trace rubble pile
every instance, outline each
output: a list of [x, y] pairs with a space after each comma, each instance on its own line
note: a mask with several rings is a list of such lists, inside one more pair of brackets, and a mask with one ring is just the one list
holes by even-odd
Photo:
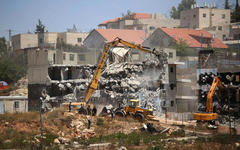
[[[148, 59], [142, 62], [136, 63], [129, 62], [115, 63], [105, 66], [102, 70], [101, 76], [100, 76], [98, 88], [100, 91], [101, 98], [103, 98], [115, 106], [121, 104], [125, 105], [128, 100], [133, 99], [139, 99], [139, 95], [142, 95], [143, 101], [141, 101], [140, 105], [145, 106], [152, 109], [155, 104], [155, 98], [159, 96], [160, 91], [159, 86], [163, 81], [165, 76], [165, 69], [167, 62], [167, 55], [165, 52], [161, 51], [157, 57], [158, 58], [154, 58]], [[58, 90], [54, 96], [62, 95], [64, 100], [70, 101], [68, 100], [77, 101], [83, 99], [86, 91], [93, 76], [96, 66], [88, 65], [84, 65], [72, 70], [70, 74], [74, 75], [75, 79], [71, 80], [51, 80], [52, 92]], [[56, 68], [52, 68], [52, 75], [49, 75], [51, 79], [56, 78], [56, 75], [54, 75], [54, 71], [60, 70]], [[61, 69], [62, 75], [68, 74], [69, 69]], [[91, 97], [94, 98], [94, 92]], [[78, 71], [78, 73], [75, 72]]]
[[15, 85], [16, 87], [16, 89], [10, 92], [10, 95], [13, 96], [28, 96], [28, 81], [26, 76], [24, 77], [19, 80], [18, 81]]
[[[223, 87], [217, 89], [213, 97], [213, 111], [219, 114], [219, 122], [223, 124], [225, 124], [229, 122], [229, 121], [239, 123], [240, 121], [238, 102], [236, 100], [236, 93], [238, 88], [236, 80], [237, 76], [235, 75], [231, 75], [228, 73], [219, 73], [218, 76], [223, 86]], [[209, 91], [213, 81], [216, 75], [211, 72], [207, 73], [203, 73], [199, 75], [199, 79], [198, 82], [200, 90], [199, 91], [199, 101], [198, 110], [203, 112], [206, 111], [206, 104], [208, 91]]]
[[[88, 139], [95, 136], [96, 134], [94, 130], [94, 127], [92, 127], [89, 129], [87, 129], [85, 123], [87, 122], [87, 118], [80, 116], [77, 117], [79, 118], [72, 119], [70, 124], [67, 127], [71, 129], [72, 133], [71, 131], [71, 137], [74, 137], [80, 139]], [[64, 116], [69, 117], [75, 116], [74, 115], [74, 113], [66, 112], [65, 111]], [[59, 137], [64, 137], [65, 135], [65, 133], [61, 131], [58, 133]]]
[[164, 64], [162, 69], [159, 65], [159, 62], [155, 60], [150, 60], [142, 63], [127, 63], [127, 62], [109, 65], [102, 73], [99, 84], [99, 89], [104, 89], [105, 94], [112, 100], [110, 101], [116, 101], [121, 102], [124, 106], [129, 99], [138, 99], [141, 94], [141, 98], [140, 105], [149, 108], [154, 108], [155, 104], [155, 98], [159, 96], [160, 89], [154, 88], [149, 88], [153, 86], [151, 83], [155, 80], [159, 83], [164, 79]]

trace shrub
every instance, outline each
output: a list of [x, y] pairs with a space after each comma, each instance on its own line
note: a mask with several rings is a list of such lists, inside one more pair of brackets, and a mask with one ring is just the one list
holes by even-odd
[[99, 126], [102, 126], [104, 121], [103, 120], [102, 118], [97, 118], [96, 124]]

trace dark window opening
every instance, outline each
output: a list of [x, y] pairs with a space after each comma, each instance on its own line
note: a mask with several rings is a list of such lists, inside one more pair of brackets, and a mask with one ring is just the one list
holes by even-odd
[[169, 58], [173, 58], [173, 53], [171, 52], [169, 52]]
[[78, 43], [82, 42], [82, 38], [77, 38]]
[[43, 43], [43, 39], [41, 37], [39, 40], [40, 45], [41, 44]]
[[81, 54], [78, 55], [80, 61], [85, 61], [86, 60], [85, 55]]
[[222, 19], [225, 19], [226, 16], [224, 15], [226, 14], [222, 14]]
[[222, 26], [218, 26], [218, 30], [222, 30]]
[[170, 67], [170, 72], [173, 72], [173, 67]]
[[171, 107], [175, 106], [174, 105], [174, 101], [171, 101]]
[[53, 57], [53, 64], [57, 63], [56, 62], [56, 54], [54, 52]]
[[170, 84], [170, 89], [173, 90], [175, 86], [174, 84]]
[[204, 19], [206, 16], [206, 14], [204, 12], [203, 15]]
[[154, 26], [149, 26], [151, 27], [148, 29], [153, 30], [156, 28]]
[[14, 104], [14, 108], [19, 108], [19, 101], [15, 101]]
[[70, 54], [69, 56], [71, 61], [74, 61], [74, 54]]
[[164, 84], [160, 84], [160, 89], [164, 89]]

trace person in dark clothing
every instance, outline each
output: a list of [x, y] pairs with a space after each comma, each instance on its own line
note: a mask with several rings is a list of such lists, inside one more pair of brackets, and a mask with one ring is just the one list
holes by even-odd
[[114, 118], [114, 111], [115, 110], [111, 109], [111, 117]]
[[89, 116], [88, 118], [88, 129], [90, 129], [91, 125], [91, 120]]
[[95, 116], [97, 112], [97, 110], [95, 106], [94, 106], [92, 110], [92, 116]]
[[87, 108], [88, 114], [89, 115], [91, 115], [91, 109], [89, 104]]
[[70, 100], [69, 105], [69, 112], [71, 112], [71, 104], [72, 102]]

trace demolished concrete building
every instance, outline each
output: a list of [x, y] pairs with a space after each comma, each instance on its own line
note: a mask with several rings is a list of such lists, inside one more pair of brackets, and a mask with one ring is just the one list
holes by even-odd
[[[168, 111], [175, 111], [176, 107], [175, 105], [176, 81], [176, 63], [172, 63], [172, 58], [168, 59], [166, 54], [161, 61], [167, 61], [169, 64], [165, 68], [163, 73], [163, 68], [156, 66], [159, 64], [163, 64], [163, 62], [158, 63], [151, 59], [139, 63], [126, 62], [114, 63], [109, 65], [103, 70], [99, 85], [99, 90], [100, 96], [93, 96], [90, 102], [97, 103], [103, 103], [110, 104], [117, 106], [120, 102], [124, 104], [131, 98], [140, 99], [142, 100], [140, 104], [145, 107], [152, 108], [158, 112], [164, 112], [168, 107]], [[28, 50], [29, 76], [29, 83], [28, 87], [29, 93], [29, 110], [38, 109], [42, 90], [46, 89], [48, 95], [58, 101], [54, 104], [64, 101], [70, 101], [68, 100], [76, 101], [80, 100], [84, 97], [85, 91], [91, 79], [96, 66], [94, 65], [71, 65], [63, 64], [63, 56], [62, 51], [44, 50]], [[113, 49], [111, 53], [116, 53], [117, 49]], [[160, 105], [156, 109], [156, 101]], [[176, 57], [176, 53], [173, 53], [173, 57]], [[55, 61], [51, 60], [55, 57]]]
[[199, 99], [198, 103], [198, 111], [206, 111], [206, 105], [207, 95], [215, 76], [218, 76], [223, 86], [216, 91], [213, 97], [213, 111], [217, 113], [220, 117], [219, 118], [220, 123], [224, 123], [228, 122], [230, 117], [231, 121], [235, 120], [240, 124], [240, 116], [239, 112], [240, 108], [240, 70], [239, 63], [240, 65], [239, 57], [239, 53], [233, 52], [229, 52], [219, 51], [210, 49], [208, 50], [201, 50], [199, 53], [198, 79], [198, 90], [199, 94], [198, 95]]

